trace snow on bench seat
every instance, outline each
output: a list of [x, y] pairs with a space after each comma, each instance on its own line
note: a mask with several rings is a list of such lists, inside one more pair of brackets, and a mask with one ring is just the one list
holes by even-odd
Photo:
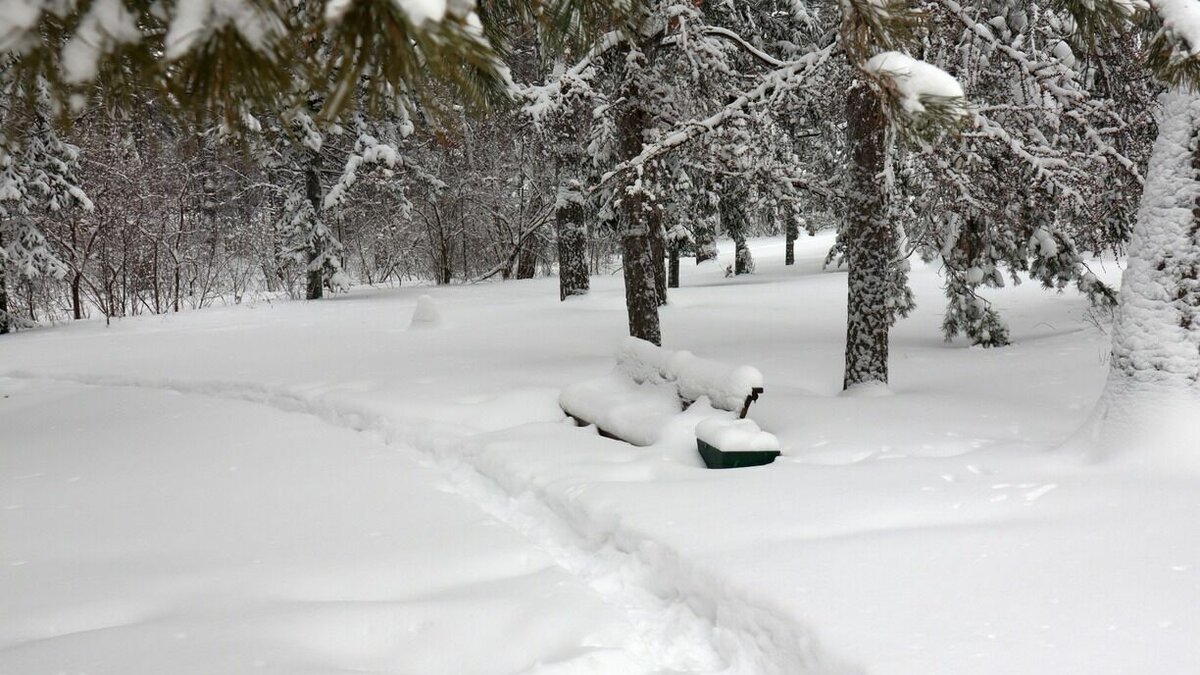
[[697, 357], [687, 351], [677, 351], [670, 360], [670, 369], [681, 398], [689, 402], [693, 402], [706, 395], [714, 408], [742, 414], [747, 406], [747, 399], [763, 389], [763, 376], [757, 369], [749, 366], [735, 366]]
[[606, 376], [570, 385], [561, 392], [559, 402], [562, 409], [578, 420], [595, 425], [605, 433], [638, 446], [648, 446], [657, 442], [661, 430], [671, 418], [684, 409], [673, 384], [667, 383], [639, 385], [621, 373], [613, 373]]
[[707, 398], [713, 407], [743, 416], [751, 401], [763, 390], [763, 376], [757, 369], [747, 366], [735, 366], [697, 357], [690, 352], [666, 350], [643, 340], [630, 337], [624, 340], [618, 352], [614, 372], [606, 376], [569, 385], [560, 393], [559, 404], [566, 413], [581, 423], [596, 425], [601, 432], [638, 446], [647, 446], [657, 442], [662, 429], [672, 417], [700, 398]]
[[697, 438], [718, 450], [725, 452], [741, 452], [780, 451], [780, 445], [777, 437], [770, 433], [761, 430], [752, 419], [728, 419], [716, 417], [703, 419], [696, 427]]

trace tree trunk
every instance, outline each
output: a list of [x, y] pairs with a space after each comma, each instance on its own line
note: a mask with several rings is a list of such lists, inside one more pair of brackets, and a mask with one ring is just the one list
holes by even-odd
[[847, 144], [851, 151], [845, 238], [848, 267], [848, 319], [845, 358], [844, 389], [873, 384], [886, 385], [888, 381], [888, 338], [890, 318], [886, 303], [888, 270], [896, 247], [894, 230], [886, 218], [885, 192], [882, 183], [885, 158], [885, 137], [887, 121], [880, 98], [869, 83], [857, 80], [848, 91], [846, 104]]
[[77, 271], [72, 276], [70, 287], [71, 291], [72, 313], [73, 319], [78, 320], [82, 319], [82, 304], [81, 291], [82, 273]]
[[744, 192], [741, 187], [735, 184], [732, 178], [727, 183], [728, 189], [722, 192], [719, 207], [720, 218], [722, 227], [731, 237], [735, 244], [735, 250], [734, 271], [735, 275], [751, 274], [754, 269], [753, 259], [748, 247], [746, 240], [747, 219], [744, 208]]
[[680, 255], [681, 243], [677, 240], [669, 242], [668, 249], [669, 256], [668, 275], [668, 288], [679, 288], [680, 262]]
[[717, 221], [719, 217], [719, 210], [709, 201], [710, 195], [706, 189], [700, 193], [700, 201], [696, 205], [696, 219], [693, 228], [697, 265], [707, 261], [717, 259], [718, 251], [716, 240]]
[[644, 234], [632, 234], [627, 230], [623, 240], [623, 266], [626, 301], [630, 335], [661, 346], [661, 330], [658, 311], [658, 293], [654, 283], [654, 276], [649, 237]]
[[[622, 257], [629, 330], [631, 335], [661, 346], [661, 330], [659, 312], [659, 296], [651, 244], [651, 207], [643, 191], [636, 189], [622, 189], [617, 192], [622, 195], [619, 212], [622, 235]], [[619, 160], [631, 159], [641, 151], [644, 131], [649, 124], [649, 115], [641, 106], [642, 96], [635, 75], [624, 89], [616, 121], [620, 153]]]
[[[7, 270], [4, 266], [0, 266], [0, 335], [7, 334], [11, 331], [10, 322], [7, 283]], [[2, 233], [0, 233], [0, 250], [4, 245]]]
[[516, 279], [530, 279], [534, 278], [536, 270], [536, 263], [537, 257], [535, 247], [535, 242], [532, 236], [527, 238], [521, 245], [521, 249], [518, 256], [518, 262], [516, 272]]
[[1140, 209], [1128, 247], [1128, 262], [1123, 277], [1116, 316], [1108, 382], [1085, 436], [1089, 454], [1101, 456], [1128, 449], [1157, 453], [1171, 459], [1170, 466], [1183, 461], [1200, 466], [1200, 356], [1200, 95], [1176, 90], [1164, 94], [1164, 113], [1148, 168]]
[[753, 273], [754, 267], [752, 255], [748, 247], [745, 237], [739, 233], [739, 236], [735, 237], [735, 257], [734, 274], [737, 275], [749, 274]]
[[710, 260], [716, 260], [718, 256], [718, 251], [715, 239], [715, 229], [710, 222], [698, 226], [695, 232], [696, 262], [697, 265]]
[[786, 230], [785, 265], [794, 265], [795, 261], [795, 243], [798, 238], [799, 232], [798, 224], [795, 220], [790, 218], [787, 223]]
[[[306, 195], [312, 206], [315, 218], [319, 219], [321, 216], [323, 191], [320, 178], [321, 158], [317, 151], [309, 151], [309, 162], [305, 172], [306, 186]], [[320, 268], [312, 269], [312, 265], [318, 254], [315, 250], [310, 253], [310, 268], [307, 272], [307, 286], [306, 299], [311, 300], [321, 299], [323, 295], [324, 270]]]
[[556, 227], [559, 264], [560, 290], [560, 300], [579, 295], [586, 295], [590, 288], [590, 279], [587, 255], [587, 229], [585, 221], [585, 206], [580, 183], [576, 180], [568, 180], [559, 186], [556, 205], [555, 221]]
[[653, 264], [654, 283], [659, 306], [665, 306], [667, 302], [667, 291], [666, 246], [665, 233], [661, 223], [662, 217], [661, 207], [654, 205], [650, 214], [650, 235], [649, 240], [651, 257]]

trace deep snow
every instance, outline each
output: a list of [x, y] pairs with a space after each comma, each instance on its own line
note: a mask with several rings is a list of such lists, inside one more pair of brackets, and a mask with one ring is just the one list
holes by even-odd
[[216, 398], [125, 387], [95, 387], [39, 381], [6, 381], [0, 415], [4, 431], [4, 566], [0, 572], [0, 672], [13, 674], [60, 673], [126, 674], [403, 672], [454, 675], [523, 672], [541, 663], [580, 672], [650, 672], [628, 649], [633, 625], [529, 542], [449, 491], [439, 474], [374, 439], [297, 414]]
[[[280, 651], [316, 670], [362, 667], [424, 673], [413, 660], [450, 654], [508, 673], [576, 647], [630, 662], [564, 665], [562, 672], [626, 673], [632, 667], [753, 674], [862, 671], [887, 675], [1052, 673], [1192, 675], [1200, 659], [1200, 475], [1150, 461], [1089, 464], [1056, 448], [1085, 421], [1105, 379], [1108, 338], [1089, 321], [1085, 300], [1024, 285], [992, 294], [1011, 326], [1014, 346], [990, 351], [941, 342], [941, 297], [936, 266], [916, 265], [912, 277], [920, 308], [893, 331], [891, 397], [839, 396], [845, 319], [845, 274], [820, 270], [828, 237], [800, 241], [796, 267], [783, 267], [781, 240], [754, 242], [758, 274], [726, 280], [715, 266], [684, 267], [684, 284], [663, 313], [665, 347], [762, 370], [767, 390], [749, 416], [779, 438], [786, 455], [771, 466], [727, 471], [702, 470], [688, 427], [712, 411], [690, 410], [649, 449], [619, 444], [566, 424], [556, 402], [562, 386], [610, 373], [625, 327], [619, 276], [593, 278], [593, 295], [559, 304], [555, 279], [436, 288], [364, 289], [319, 303], [285, 302], [122, 321], [107, 329], [97, 321], [16, 335], [0, 344], [0, 382], [1, 489], [6, 501], [50, 445], [56, 476], [92, 474], [100, 509], [87, 522], [88, 539], [107, 540], [131, 526], [115, 519], [126, 482], [163, 485], [127, 507], [149, 513], [182, 490], [232, 519], [258, 517], [257, 500], [220, 505], [217, 473], [187, 469], [246, 434], [261, 444], [255, 490], [283, 490], [337, 541], [367, 529], [345, 514], [347, 500], [405, 532], [427, 508], [455, 524], [455, 544], [489, 548], [469, 570], [495, 580], [503, 599], [475, 606], [471, 589], [457, 618], [478, 613], [500, 642], [465, 640], [475, 629], [437, 631], [426, 640], [381, 640], [349, 655], [315, 648], [323, 616], [318, 608], [255, 623], [247, 643], [293, 645]], [[0, 597], [54, 609], [63, 625], [78, 632], [104, 625], [87, 596], [63, 588], [139, 584], [142, 548], [113, 544], [104, 556], [76, 554], [76, 520], [48, 516], [57, 497], [33, 493], [42, 509], [5, 509]], [[314, 569], [304, 592], [346, 599], [367, 567], [381, 587], [405, 583], [406, 566], [386, 563], [411, 548], [437, 558], [442, 539], [416, 537], [342, 565], [321, 546], [301, 546], [307, 527], [280, 531], [278, 565], [294, 559]], [[225, 619], [243, 621], [262, 594], [221, 574], [219, 560], [240, 554], [224, 532], [157, 568], [191, 580], [194, 594], [225, 597]], [[457, 494], [454, 508], [438, 504], [398, 469], [376, 473], [361, 464], [338, 477], [341, 456], [353, 467], [361, 455], [411, 452]], [[37, 639], [78, 641], [76, 632], [56, 638], [34, 613], [4, 608], [0, 672], [10, 672]], [[520, 616], [530, 598], [513, 587], [522, 573], [558, 578], [568, 591], [550, 601], [541, 627], [495, 616]], [[204, 623], [212, 608], [150, 584], [109, 595], [173, 607], [178, 621]], [[85, 633], [116, 664], [137, 662], [120, 630]], [[461, 509], [473, 502], [502, 524], [493, 544], [481, 540]], [[321, 466], [297, 485], [272, 479], [289, 453]], [[428, 330], [407, 330], [420, 294], [431, 296], [441, 322]], [[507, 550], [537, 549], [528, 568], [491, 564]], [[405, 622], [362, 613], [353, 620], [392, 636]], [[165, 537], [176, 524], [167, 508], [143, 536]], [[88, 452], [92, 435], [108, 437], [108, 466]], [[84, 395], [78, 386], [44, 378], [104, 385], [71, 408], [61, 399]], [[445, 583], [468, 587], [449, 549]], [[88, 420], [68, 434], [52, 420]], [[351, 434], [344, 442], [308, 442], [326, 434]], [[118, 620], [156, 615], [141, 605]]]

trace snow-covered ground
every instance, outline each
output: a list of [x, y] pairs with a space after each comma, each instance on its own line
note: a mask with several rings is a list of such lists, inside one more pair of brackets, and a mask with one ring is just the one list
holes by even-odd
[[[758, 275], [727, 280], [714, 266], [691, 267], [663, 313], [665, 346], [761, 369], [767, 390], [750, 415], [779, 439], [786, 456], [766, 468], [705, 471], [685, 427], [650, 448], [634, 448], [565, 424], [555, 401], [562, 386], [608, 372], [626, 327], [619, 275], [593, 279], [593, 295], [560, 304], [554, 279], [437, 288], [360, 290], [325, 301], [276, 303], [26, 332], [0, 345], [0, 523], [0, 673], [113, 672], [285, 672], [520, 673], [772, 673], [1192, 675], [1200, 670], [1200, 480], [1193, 470], [1122, 457], [1094, 465], [1055, 449], [1084, 422], [1104, 379], [1108, 339], [1088, 318], [1085, 300], [1024, 285], [992, 294], [1011, 326], [1014, 346], [991, 351], [941, 341], [942, 303], [936, 266], [917, 266], [912, 279], [921, 309], [893, 331], [891, 397], [840, 397], [846, 275], [820, 270], [828, 237], [801, 240], [795, 267], [783, 267], [781, 240], [755, 242]], [[430, 294], [440, 320], [408, 330], [420, 294]]]

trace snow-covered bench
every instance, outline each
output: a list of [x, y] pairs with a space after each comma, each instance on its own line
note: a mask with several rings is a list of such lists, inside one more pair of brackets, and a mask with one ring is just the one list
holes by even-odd
[[[750, 366], [735, 366], [700, 358], [687, 351], [670, 351], [636, 338], [627, 338], [619, 350], [615, 371], [605, 376], [569, 385], [560, 394], [559, 402], [562, 409], [580, 425], [595, 425], [601, 434], [639, 446], [649, 446], [657, 441], [662, 430], [671, 419], [702, 397], [706, 397], [713, 408], [735, 413], [738, 420], [754, 424], [744, 419], [751, 405], [764, 392], [762, 372]], [[729, 435], [724, 438], [741, 441], [747, 440], [747, 433]], [[714, 420], [709, 426], [716, 441], [719, 423]], [[743, 423], [740, 427], [744, 433], [749, 428]], [[735, 422], [726, 418], [720, 423]]]

